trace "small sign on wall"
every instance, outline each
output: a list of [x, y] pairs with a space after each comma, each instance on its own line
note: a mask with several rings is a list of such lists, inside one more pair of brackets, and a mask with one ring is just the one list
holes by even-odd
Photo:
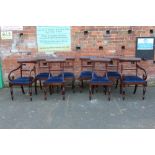
[[154, 38], [138, 38], [137, 43], [137, 50], [153, 50], [154, 46]]
[[155, 38], [153, 37], [137, 37], [136, 42], [136, 57], [139, 57], [143, 59], [149, 60], [153, 60], [154, 58], [154, 52]]
[[1, 39], [3, 40], [12, 39], [12, 31], [1, 31]]
[[37, 29], [37, 37], [38, 51], [43, 52], [47, 52], [64, 51], [69, 51], [71, 48], [71, 33], [70, 26], [38, 26]]

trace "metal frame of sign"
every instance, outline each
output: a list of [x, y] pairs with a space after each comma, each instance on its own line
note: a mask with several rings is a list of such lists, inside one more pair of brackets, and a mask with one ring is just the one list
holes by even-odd
[[[154, 60], [154, 53], [155, 39], [154, 37], [137, 37], [136, 40], [136, 51], [135, 56], [138, 57], [142, 58], [144, 60]], [[142, 49], [138, 49], [138, 39], [153, 39], [153, 49], [144, 49], [146, 48]]]

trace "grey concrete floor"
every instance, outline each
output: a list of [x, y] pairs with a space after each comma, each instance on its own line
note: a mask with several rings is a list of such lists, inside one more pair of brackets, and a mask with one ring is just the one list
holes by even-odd
[[155, 87], [148, 87], [147, 89], [146, 98], [143, 102], [142, 97], [142, 90], [140, 87], [135, 95], [132, 95], [133, 89], [132, 87], [127, 89], [127, 96], [125, 101], [123, 101], [119, 93], [119, 90], [114, 88], [112, 90], [112, 95], [110, 103], [104, 94], [100, 91], [94, 94], [93, 99], [89, 102], [88, 95], [88, 90], [89, 89], [85, 88], [83, 93], [79, 93], [78, 88], [74, 95], [70, 89], [71, 88], [67, 88], [66, 95], [66, 99], [64, 102], [60, 94], [48, 95], [48, 100], [44, 102], [43, 93], [40, 89], [38, 95], [33, 95], [33, 100], [31, 103], [29, 100], [29, 96], [21, 93], [20, 89], [16, 88], [14, 89], [15, 95], [15, 100], [11, 102], [9, 90], [8, 88], [0, 89], [0, 128], [8, 128], [17, 129], [15, 128], [23, 129], [27, 128], [34, 129], [49, 129], [53, 128], [58, 129], [73, 129], [77, 128], [86, 129], [113, 129], [132, 128], [136, 129], [145, 128], [155, 128]]

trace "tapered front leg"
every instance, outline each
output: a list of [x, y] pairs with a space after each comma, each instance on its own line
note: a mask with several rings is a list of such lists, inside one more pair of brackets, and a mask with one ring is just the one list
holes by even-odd
[[29, 85], [29, 91], [30, 101], [32, 101], [32, 85]]
[[108, 99], [110, 102], [111, 96], [111, 86], [109, 86], [108, 89]]
[[122, 88], [122, 99], [125, 100], [125, 85], [123, 85]]
[[37, 80], [35, 80], [35, 94], [37, 95], [38, 94], [37, 89]]
[[39, 82], [41, 91], [42, 89], [42, 83], [40, 79]]
[[133, 94], [135, 94], [137, 90], [138, 85], [135, 85], [134, 91]]
[[48, 86], [44, 85], [43, 87], [44, 91], [44, 100], [47, 100], [47, 88], [46, 87]]
[[14, 100], [13, 89], [13, 87], [10, 83], [9, 87], [10, 85], [10, 91], [12, 102]]
[[90, 85], [89, 88], [89, 100], [93, 99], [92, 98], [92, 87], [94, 86]]
[[142, 98], [144, 101], [145, 97], [146, 89], [146, 84], [144, 84], [143, 87], [143, 94]]
[[119, 80], [117, 78], [115, 88], [119, 87], [118, 86]]
[[24, 88], [22, 84], [21, 89], [23, 94], [25, 94]]

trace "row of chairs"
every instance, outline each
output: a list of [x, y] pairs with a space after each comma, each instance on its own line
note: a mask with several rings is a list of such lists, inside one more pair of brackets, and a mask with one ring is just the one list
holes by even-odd
[[[71, 82], [73, 92], [75, 92], [75, 82], [77, 79], [80, 83], [79, 88], [80, 86], [80, 92], [82, 92], [84, 85], [84, 81], [89, 81], [89, 99], [91, 100], [94, 93], [94, 89], [98, 88], [99, 86], [103, 87], [105, 94], [108, 94], [108, 101], [111, 97], [111, 87], [115, 84], [116, 89], [120, 84], [120, 92], [124, 101], [125, 97], [125, 86], [135, 85], [134, 93], [135, 95], [138, 85], [143, 86], [143, 94], [142, 98], [144, 99], [147, 83], [146, 78], [147, 80], [147, 75], [145, 69], [139, 66], [140, 58], [136, 58], [114, 57], [100, 57], [87, 56], [79, 58], [81, 63], [81, 70], [80, 75], [76, 77], [75, 72], [75, 67], [77, 68], [78, 63], [75, 63], [77, 58], [73, 57], [64, 57], [42, 56], [37, 56], [34, 58], [30, 58], [20, 59], [16, 61], [20, 64], [19, 67], [11, 71], [8, 76], [11, 96], [12, 100], [14, 99], [13, 86], [20, 86], [23, 94], [25, 95], [24, 86], [28, 86], [29, 90], [30, 99], [32, 102], [32, 87], [34, 83], [35, 89], [35, 94], [39, 93], [37, 89], [39, 81], [40, 89], [44, 89], [44, 99], [47, 100], [47, 90], [48, 88], [51, 95], [54, 91], [54, 87], [61, 90], [63, 100], [65, 100], [65, 84], [67, 81]], [[20, 71], [20, 76], [15, 78], [14, 76], [16, 71]], [[30, 73], [25, 76], [23, 74], [26, 70]], [[29, 63], [31, 69], [27, 68]], [[128, 74], [125, 74], [124, 71], [128, 71]], [[129, 67], [129, 63], [131, 66], [133, 67]], [[143, 76], [139, 76], [140, 73]], [[127, 65], [124, 64], [127, 63]]]

